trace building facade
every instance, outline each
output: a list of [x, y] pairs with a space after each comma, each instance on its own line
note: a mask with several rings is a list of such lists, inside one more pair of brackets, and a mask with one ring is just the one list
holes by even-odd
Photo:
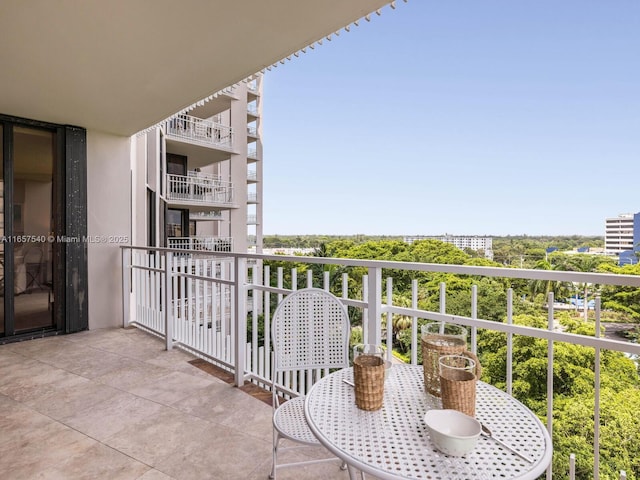
[[8, 3], [0, 18], [4, 42], [3, 67], [0, 71], [0, 220], [0, 343], [84, 330], [122, 326], [125, 314], [122, 309], [128, 272], [122, 270], [124, 246], [196, 245], [201, 249], [246, 251], [253, 243], [262, 244], [262, 186], [260, 106], [260, 80], [251, 77], [292, 59], [384, 7], [389, 0], [302, 2], [249, 0], [245, 2], [208, 2], [170, 3], [153, 10], [144, 2], [91, 2], [80, 8], [73, 2]]
[[157, 126], [134, 137], [135, 153], [132, 168], [135, 186], [133, 243], [139, 245], [179, 248], [209, 252], [262, 252], [262, 180], [263, 176], [262, 147], [262, 75], [257, 75], [246, 82], [241, 82], [170, 117]]
[[484, 252], [485, 257], [493, 261], [492, 237], [474, 236], [458, 236], [445, 234], [441, 236], [426, 236], [422, 235], [412, 236], [407, 236], [403, 237], [403, 241], [410, 244], [415, 241], [424, 240], [436, 240], [451, 244], [462, 250], [468, 248], [472, 250]]
[[640, 212], [634, 214], [630, 213], [621, 214], [616, 217], [605, 218], [605, 254], [612, 255], [617, 255], [621, 264], [637, 263], [638, 259], [634, 252], [640, 251]]

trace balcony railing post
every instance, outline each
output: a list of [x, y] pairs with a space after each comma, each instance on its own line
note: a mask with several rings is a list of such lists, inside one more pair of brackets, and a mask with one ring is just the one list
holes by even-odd
[[368, 287], [366, 300], [368, 305], [367, 314], [367, 318], [363, 319], [367, 324], [366, 334], [368, 338], [364, 338], [364, 343], [373, 344], [381, 344], [381, 324], [382, 306], [381, 302], [382, 296], [382, 270], [378, 267], [369, 267], [367, 282]]
[[241, 257], [236, 257], [234, 277], [235, 306], [236, 318], [235, 324], [236, 328], [235, 335], [235, 385], [238, 387], [244, 386], [246, 337], [247, 330], [246, 299], [246, 259]]
[[167, 252], [164, 257], [164, 280], [163, 291], [164, 289], [163, 298], [163, 313], [165, 325], [165, 334], [166, 350], [171, 350], [173, 346], [173, 325], [172, 310], [171, 306], [173, 302], [173, 295], [172, 291], [173, 283], [172, 279], [173, 257], [173, 252]]
[[131, 308], [130, 304], [131, 298], [130, 280], [131, 270], [130, 266], [132, 255], [132, 250], [128, 248], [124, 248], [121, 250], [122, 266], [122, 294], [123, 316], [123, 328], [128, 328], [130, 321], [130, 312]]

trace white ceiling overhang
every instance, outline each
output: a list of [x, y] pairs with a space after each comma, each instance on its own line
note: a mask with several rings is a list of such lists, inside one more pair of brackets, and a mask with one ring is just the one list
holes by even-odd
[[120, 135], [132, 135], [184, 108], [281, 60], [383, 7], [388, 0], [85, 0], [29, 0], [3, 2], [0, 6], [0, 113], [54, 123], [69, 124]]

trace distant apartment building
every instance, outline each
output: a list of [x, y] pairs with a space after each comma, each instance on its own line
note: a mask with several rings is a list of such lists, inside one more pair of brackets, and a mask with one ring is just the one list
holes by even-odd
[[493, 260], [492, 237], [476, 236], [458, 236], [446, 234], [442, 236], [425, 236], [421, 235], [415, 236], [406, 236], [403, 238], [404, 242], [409, 244], [419, 240], [437, 240], [451, 244], [462, 250], [467, 248], [476, 251], [483, 251], [486, 258]]
[[637, 263], [637, 258], [633, 252], [640, 250], [640, 212], [634, 214], [630, 213], [621, 214], [616, 217], [606, 218], [605, 223], [605, 253], [609, 255], [615, 255], [619, 256], [621, 264], [628, 263]]
[[207, 252], [261, 252], [262, 238], [262, 179], [261, 106], [262, 76], [258, 75], [250, 81], [237, 84], [170, 117], [157, 126], [137, 136], [136, 145], [135, 192], [147, 192], [144, 198], [140, 194], [135, 208], [140, 219], [145, 218], [146, 222], [138, 222], [134, 237], [134, 243], [173, 248], [182, 248]]

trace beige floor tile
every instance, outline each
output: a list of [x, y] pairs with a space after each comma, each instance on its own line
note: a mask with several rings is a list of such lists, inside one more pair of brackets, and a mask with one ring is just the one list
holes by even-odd
[[93, 378], [98, 382], [126, 391], [151, 383], [171, 372], [168, 369], [148, 364], [139, 360], [124, 359], [120, 358], [127, 363], [120, 365], [118, 369], [108, 371], [104, 374]]
[[72, 480], [94, 480], [98, 479], [119, 480], [136, 480], [150, 470], [150, 467], [102, 444], [98, 443], [87, 450], [80, 452], [50, 466], [48, 471], [52, 478], [56, 478]]
[[59, 421], [96, 440], [102, 441], [128, 427], [134, 427], [139, 423], [159, 413], [163, 409], [162, 405], [126, 392], [121, 392], [106, 400], [63, 418]]
[[20, 402], [35, 401], [41, 398], [49, 396], [66, 388], [73, 388], [88, 383], [87, 379], [72, 373], [44, 364], [40, 363], [32, 372], [28, 372], [20, 378], [13, 381], [0, 387], [1, 392]]
[[120, 393], [120, 391], [111, 387], [94, 382], [89, 382], [75, 386], [64, 388], [45, 396], [34, 399], [25, 400], [24, 404], [39, 412], [58, 420], [69, 416], [79, 411], [89, 408], [102, 402]]
[[194, 416], [235, 429], [268, 442], [272, 442], [272, 408], [264, 403], [257, 400], [239, 389], [225, 383], [220, 383], [209, 387], [179, 402], [172, 404], [175, 408]]
[[[128, 425], [117, 433], [105, 439], [104, 443], [152, 467], [156, 467], [160, 461], [171, 455], [184, 453], [199, 446], [199, 439], [211, 431], [211, 426], [207, 422], [185, 414], [169, 407], [162, 407], [159, 413], [131, 425]], [[169, 473], [162, 468], [162, 472]]]
[[133, 394], [167, 405], [173, 404], [191, 396], [206, 388], [212, 384], [211, 380], [176, 371], [172, 371], [162, 376], [151, 380], [136, 387], [129, 390]]
[[200, 480], [205, 478], [234, 480], [245, 479], [261, 464], [271, 456], [271, 445], [248, 435], [242, 434], [230, 428], [218, 425], [211, 425], [208, 429], [194, 436], [197, 441], [187, 446], [181, 451], [172, 453], [158, 462], [157, 468], [166, 473], [182, 480]]
[[151, 469], [148, 471], [137, 480], [174, 480], [174, 477], [172, 477], [158, 470], [154, 469]]

